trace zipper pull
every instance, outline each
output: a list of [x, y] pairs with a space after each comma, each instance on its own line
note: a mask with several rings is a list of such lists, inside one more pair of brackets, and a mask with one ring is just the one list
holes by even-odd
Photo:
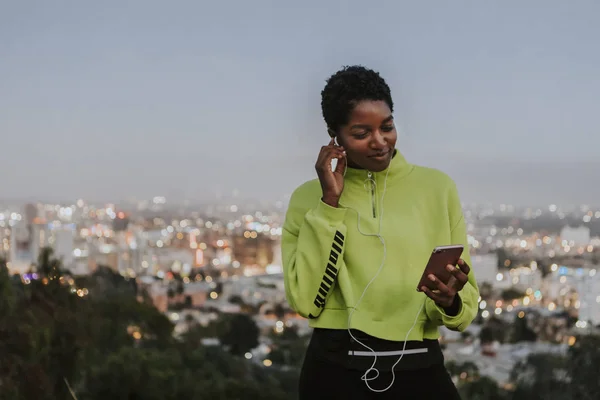
[[372, 211], [372, 218], [376, 218], [377, 215], [376, 210], [376, 201], [375, 190], [376, 186], [375, 181], [373, 177], [373, 175], [371, 171], [367, 171], [368, 180], [370, 184], [371, 197]]

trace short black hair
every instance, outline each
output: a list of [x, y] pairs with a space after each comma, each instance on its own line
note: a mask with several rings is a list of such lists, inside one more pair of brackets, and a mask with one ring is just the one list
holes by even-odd
[[351, 113], [357, 103], [364, 100], [379, 101], [385, 101], [393, 113], [393, 103], [390, 88], [378, 72], [372, 70], [360, 65], [346, 66], [332, 75], [326, 82], [325, 86], [321, 93], [321, 106], [323, 116], [328, 128], [336, 132], [343, 125], [347, 124]]

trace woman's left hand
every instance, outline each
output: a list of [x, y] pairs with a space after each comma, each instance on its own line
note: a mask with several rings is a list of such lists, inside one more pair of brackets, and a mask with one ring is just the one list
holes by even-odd
[[452, 274], [448, 283], [443, 282], [436, 276], [431, 273], [428, 277], [433, 283], [436, 289], [432, 290], [425, 286], [422, 286], [421, 290], [438, 305], [444, 309], [448, 309], [455, 305], [455, 301], [457, 297], [457, 293], [463, 288], [468, 281], [468, 275], [470, 271], [469, 265], [461, 258], [458, 262], [458, 267], [451, 265], [446, 266], [447, 270]]

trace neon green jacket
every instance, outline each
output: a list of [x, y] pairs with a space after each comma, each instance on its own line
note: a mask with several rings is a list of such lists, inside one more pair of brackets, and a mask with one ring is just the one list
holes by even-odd
[[[382, 262], [383, 246], [378, 237], [366, 237], [358, 231], [357, 213], [360, 213], [360, 228], [363, 233], [377, 233], [379, 214], [384, 210], [381, 233], [386, 243], [386, 261], [380, 273], [370, 286], [352, 316], [351, 327], [383, 339], [400, 341], [407, 340], [438, 339], [438, 327], [443, 325], [453, 330], [463, 331], [475, 318], [478, 306], [479, 293], [472, 269], [469, 275], [469, 281], [459, 293], [461, 305], [457, 316], [449, 316], [423, 293], [415, 290], [433, 248], [440, 245], [463, 244], [465, 248], [462, 258], [471, 266], [465, 223], [457, 190], [452, 179], [438, 170], [414, 165], [407, 162], [397, 150], [384, 183], [387, 170], [375, 174], [365, 170], [347, 168], [344, 189], [337, 209], [321, 202], [322, 191], [318, 180], [311, 180], [298, 187], [291, 196], [283, 228], [282, 239], [283, 269], [287, 301], [302, 316], [308, 318], [310, 327], [348, 329], [348, 313], [356, 304], [368, 283], [374, 277]], [[366, 182], [369, 173], [377, 184], [372, 186]], [[408, 333], [421, 309], [418, 321], [408, 337]], [[387, 187], [382, 205], [380, 200], [385, 183]]]

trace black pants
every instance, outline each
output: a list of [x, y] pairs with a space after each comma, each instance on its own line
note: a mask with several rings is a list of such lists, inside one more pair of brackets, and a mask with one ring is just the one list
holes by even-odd
[[[379, 393], [371, 391], [361, 378], [365, 371], [347, 367], [340, 363], [324, 358], [321, 353], [321, 349], [311, 344], [307, 350], [300, 376], [299, 387], [299, 400], [318, 400], [322, 399], [333, 400], [358, 400], [377, 399], [410, 400], [434, 400], [438, 399], [449, 400], [461, 400], [460, 396], [445, 367], [443, 362], [419, 369], [396, 371], [393, 385], [387, 391]], [[378, 377], [368, 382], [372, 389], [379, 390], [387, 388], [392, 381], [392, 371], [380, 371]], [[371, 371], [369, 377], [375, 376], [375, 372]]]

